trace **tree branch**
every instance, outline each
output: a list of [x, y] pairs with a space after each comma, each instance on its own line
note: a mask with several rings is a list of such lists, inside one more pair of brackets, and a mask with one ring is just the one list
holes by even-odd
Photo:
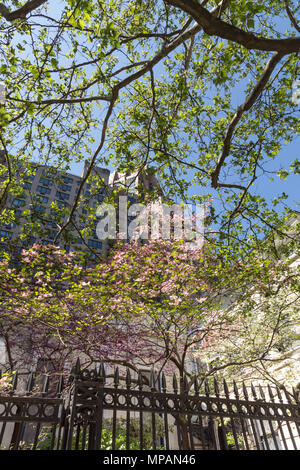
[[[250, 109], [261, 94], [267, 83], [272, 73], [276, 66], [284, 55], [283, 53], [275, 52], [267, 64], [262, 74], [250, 94], [242, 105], [238, 107], [236, 112], [229, 125], [224, 141], [223, 149], [221, 155], [220, 155], [215, 169], [211, 175], [211, 184], [213, 188], [217, 189], [220, 185], [218, 180], [220, 172], [225, 160], [229, 154], [230, 150], [232, 137], [235, 129], [239, 122], [243, 114]], [[240, 187], [239, 187], [239, 189], [245, 189]]]
[[271, 39], [257, 36], [233, 25], [227, 23], [217, 17], [207, 10], [195, 0], [164, 0], [169, 4], [184, 11], [193, 17], [196, 22], [200, 25], [205, 33], [211, 36], [215, 36], [237, 43], [250, 50], [252, 49], [266, 51], [275, 51], [285, 53], [300, 52], [300, 37], [293, 37], [281, 39]]
[[17, 19], [22, 19], [26, 18], [27, 14], [31, 13], [31, 12], [39, 7], [43, 4], [48, 0], [32, 0], [30, 1], [29, 1], [24, 5], [18, 9], [12, 12], [10, 12], [6, 6], [2, 3], [0, 3], [0, 14], [8, 21], [13, 21]]
[[289, 2], [288, 0], [284, 0], [286, 11], [292, 24], [296, 30], [300, 33], [300, 28], [297, 23], [295, 18], [292, 13], [289, 7]]

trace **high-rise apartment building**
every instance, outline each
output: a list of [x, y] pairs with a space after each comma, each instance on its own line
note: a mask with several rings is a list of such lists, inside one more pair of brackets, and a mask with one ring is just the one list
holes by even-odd
[[[137, 173], [128, 175], [112, 172], [105, 168], [95, 167], [86, 182], [84, 182], [88, 166], [86, 162], [80, 176], [69, 173], [59, 172], [51, 166], [32, 164], [25, 170], [20, 168], [19, 177], [19, 187], [9, 195], [5, 203], [5, 208], [14, 213], [14, 221], [0, 227], [0, 244], [6, 249], [17, 253], [35, 243], [49, 244], [54, 242], [68, 251], [73, 250], [86, 251], [92, 258], [107, 251], [108, 241], [99, 240], [96, 233], [97, 218], [96, 211], [97, 207], [105, 201], [111, 201], [113, 197], [119, 194], [127, 194], [131, 203], [142, 199], [144, 191], [151, 192], [159, 185], [154, 175], [144, 173], [141, 175]], [[71, 223], [57, 240], [56, 237], [65, 221], [69, 218], [74, 204], [78, 198], [76, 210], [72, 214]], [[80, 196], [78, 193], [81, 187]]]

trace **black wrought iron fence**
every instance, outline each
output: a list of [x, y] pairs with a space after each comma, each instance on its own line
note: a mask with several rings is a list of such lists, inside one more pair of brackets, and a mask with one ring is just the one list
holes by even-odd
[[102, 363], [99, 369], [81, 370], [79, 360], [65, 384], [61, 376], [54, 389], [45, 375], [41, 389], [35, 388], [36, 378], [33, 372], [29, 375], [25, 389], [18, 391], [16, 374], [9, 394], [0, 398], [0, 449], [38, 449], [95, 450], [99, 449], [126, 450], [175, 449], [188, 450], [293, 450], [300, 449], [300, 406], [298, 394], [293, 390], [291, 394], [287, 390], [268, 385], [265, 389], [261, 386], [238, 389], [235, 383], [230, 388], [225, 381], [221, 391], [215, 381], [211, 390], [206, 381], [201, 388], [197, 378], [190, 384], [185, 377], [180, 381], [174, 376], [170, 382], [163, 373], [156, 377], [155, 372], [132, 374], [128, 368], [124, 377], [117, 368], [108, 375]]

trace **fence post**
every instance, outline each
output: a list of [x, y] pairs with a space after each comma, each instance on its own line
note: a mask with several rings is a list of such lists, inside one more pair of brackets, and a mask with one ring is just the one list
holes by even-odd
[[178, 416], [178, 422], [179, 424], [178, 429], [180, 430], [178, 438], [181, 440], [180, 445], [181, 450], [190, 450], [191, 446], [189, 432], [190, 425], [189, 427], [188, 413], [186, 401], [187, 387], [187, 380], [186, 376], [182, 376], [184, 377], [180, 377], [179, 384], [180, 390], [179, 388], [180, 394], [180, 403], [181, 411]]
[[104, 393], [105, 375], [105, 370], [102, 362], [99, 371], [99, 380], [97, 386], [96, 406], [94, 409], [95, 428], [93, 450], [99, 450], [101, 447], [102, 432], [103, 412], [103, 397]]

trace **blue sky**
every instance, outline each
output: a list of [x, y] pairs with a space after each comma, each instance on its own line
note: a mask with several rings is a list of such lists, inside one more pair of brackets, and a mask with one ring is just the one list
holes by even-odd
[[[283, 192], [287, 194], [288, 198], [285, 202], [288, 206], [296, 210], [300, 211], [300, 175], [289, 175], [285, 180], [281, 180], [277, 174], [267, 174], [267, 173], [260, 176], [253, 185], [252, 192], [263, 196], [270, 201]], [[266, 166], [267, 169], [275, 172], [280, 169], [284, 169], [288, 170], [291, 164], [296, 158], [300, 158], [300, 140], [299, 135], [295, 135], [295, 138], [293, 142], [285, 145], [278, 156]], [[70, 171], [75, 174], [80, 175], [83, 167], [84, 162], [73, 162]], [[205, 188], [201, 188], [191, 184], [188, 193], [188, 197], [189, 197], [196, 193], [205, 193]], [[236, 93], [236, 100], [239, 104], [244, 99], [242, 91], [241, 93]], [[207, 192], [214, 193], [211, 187], [207, 187]], [[192, 177], [187, 175], [188, 181], [191, 181]], [[111, 166], [109, 168], [111, 171], [115, 169]], [[270, 181], [272, 177], [274, 181]], [[97, 134], [100, 133], [98, 129]]]
[[[265, 174], [256, 180], [251, 191], [266, 197], [269, 201], [284, 191], [289, 197], [285, 202], [292, 208], [300, 210], [300, 175], [292, 175], [282, 182], [276, 174], [272, 175]], [[267, 169], [276, 171], [282, 168], [288, 170], [292, 162], [299, 157], [299, 136], [295, 136], [294, 141], [284, 147], [274, 161], [269, 162]], [[244, 89], [245, 83], [239, 83], [233, 91], [232, 100], [231, 104], [233, 108], [241, 104], [245, 100]], [[72, 162], [70, 172], [80, 175], [85, 162]], [[191, 197], [194, 193], [201, 192], [205, 192], [205, 188], [200, 188], [191, 184], [187, 195]], [[283, 32], [285, 28], [290, 26], [289, 23], [283, 20], [278, 26]], [[56, 12], [58, 15], [62, 4], [61, 0], [54, 0], [57, 7]], [[96, 140], [96, 144], [99, 139], [100, 129], [98, 128], [93, 134]], [[212, 188], [208, 187], [207, 192], [213, 193]], [[159, 74], [160, 65], [155, 69]], [[270, 181], [271, 175], [275, 179]], [[187, 176], [188, 180], [191, 181], [191, 177]], [[108, 169], [113, 170], [112, 166]], [[90, 157], [87, 154], [87, 159]]]

